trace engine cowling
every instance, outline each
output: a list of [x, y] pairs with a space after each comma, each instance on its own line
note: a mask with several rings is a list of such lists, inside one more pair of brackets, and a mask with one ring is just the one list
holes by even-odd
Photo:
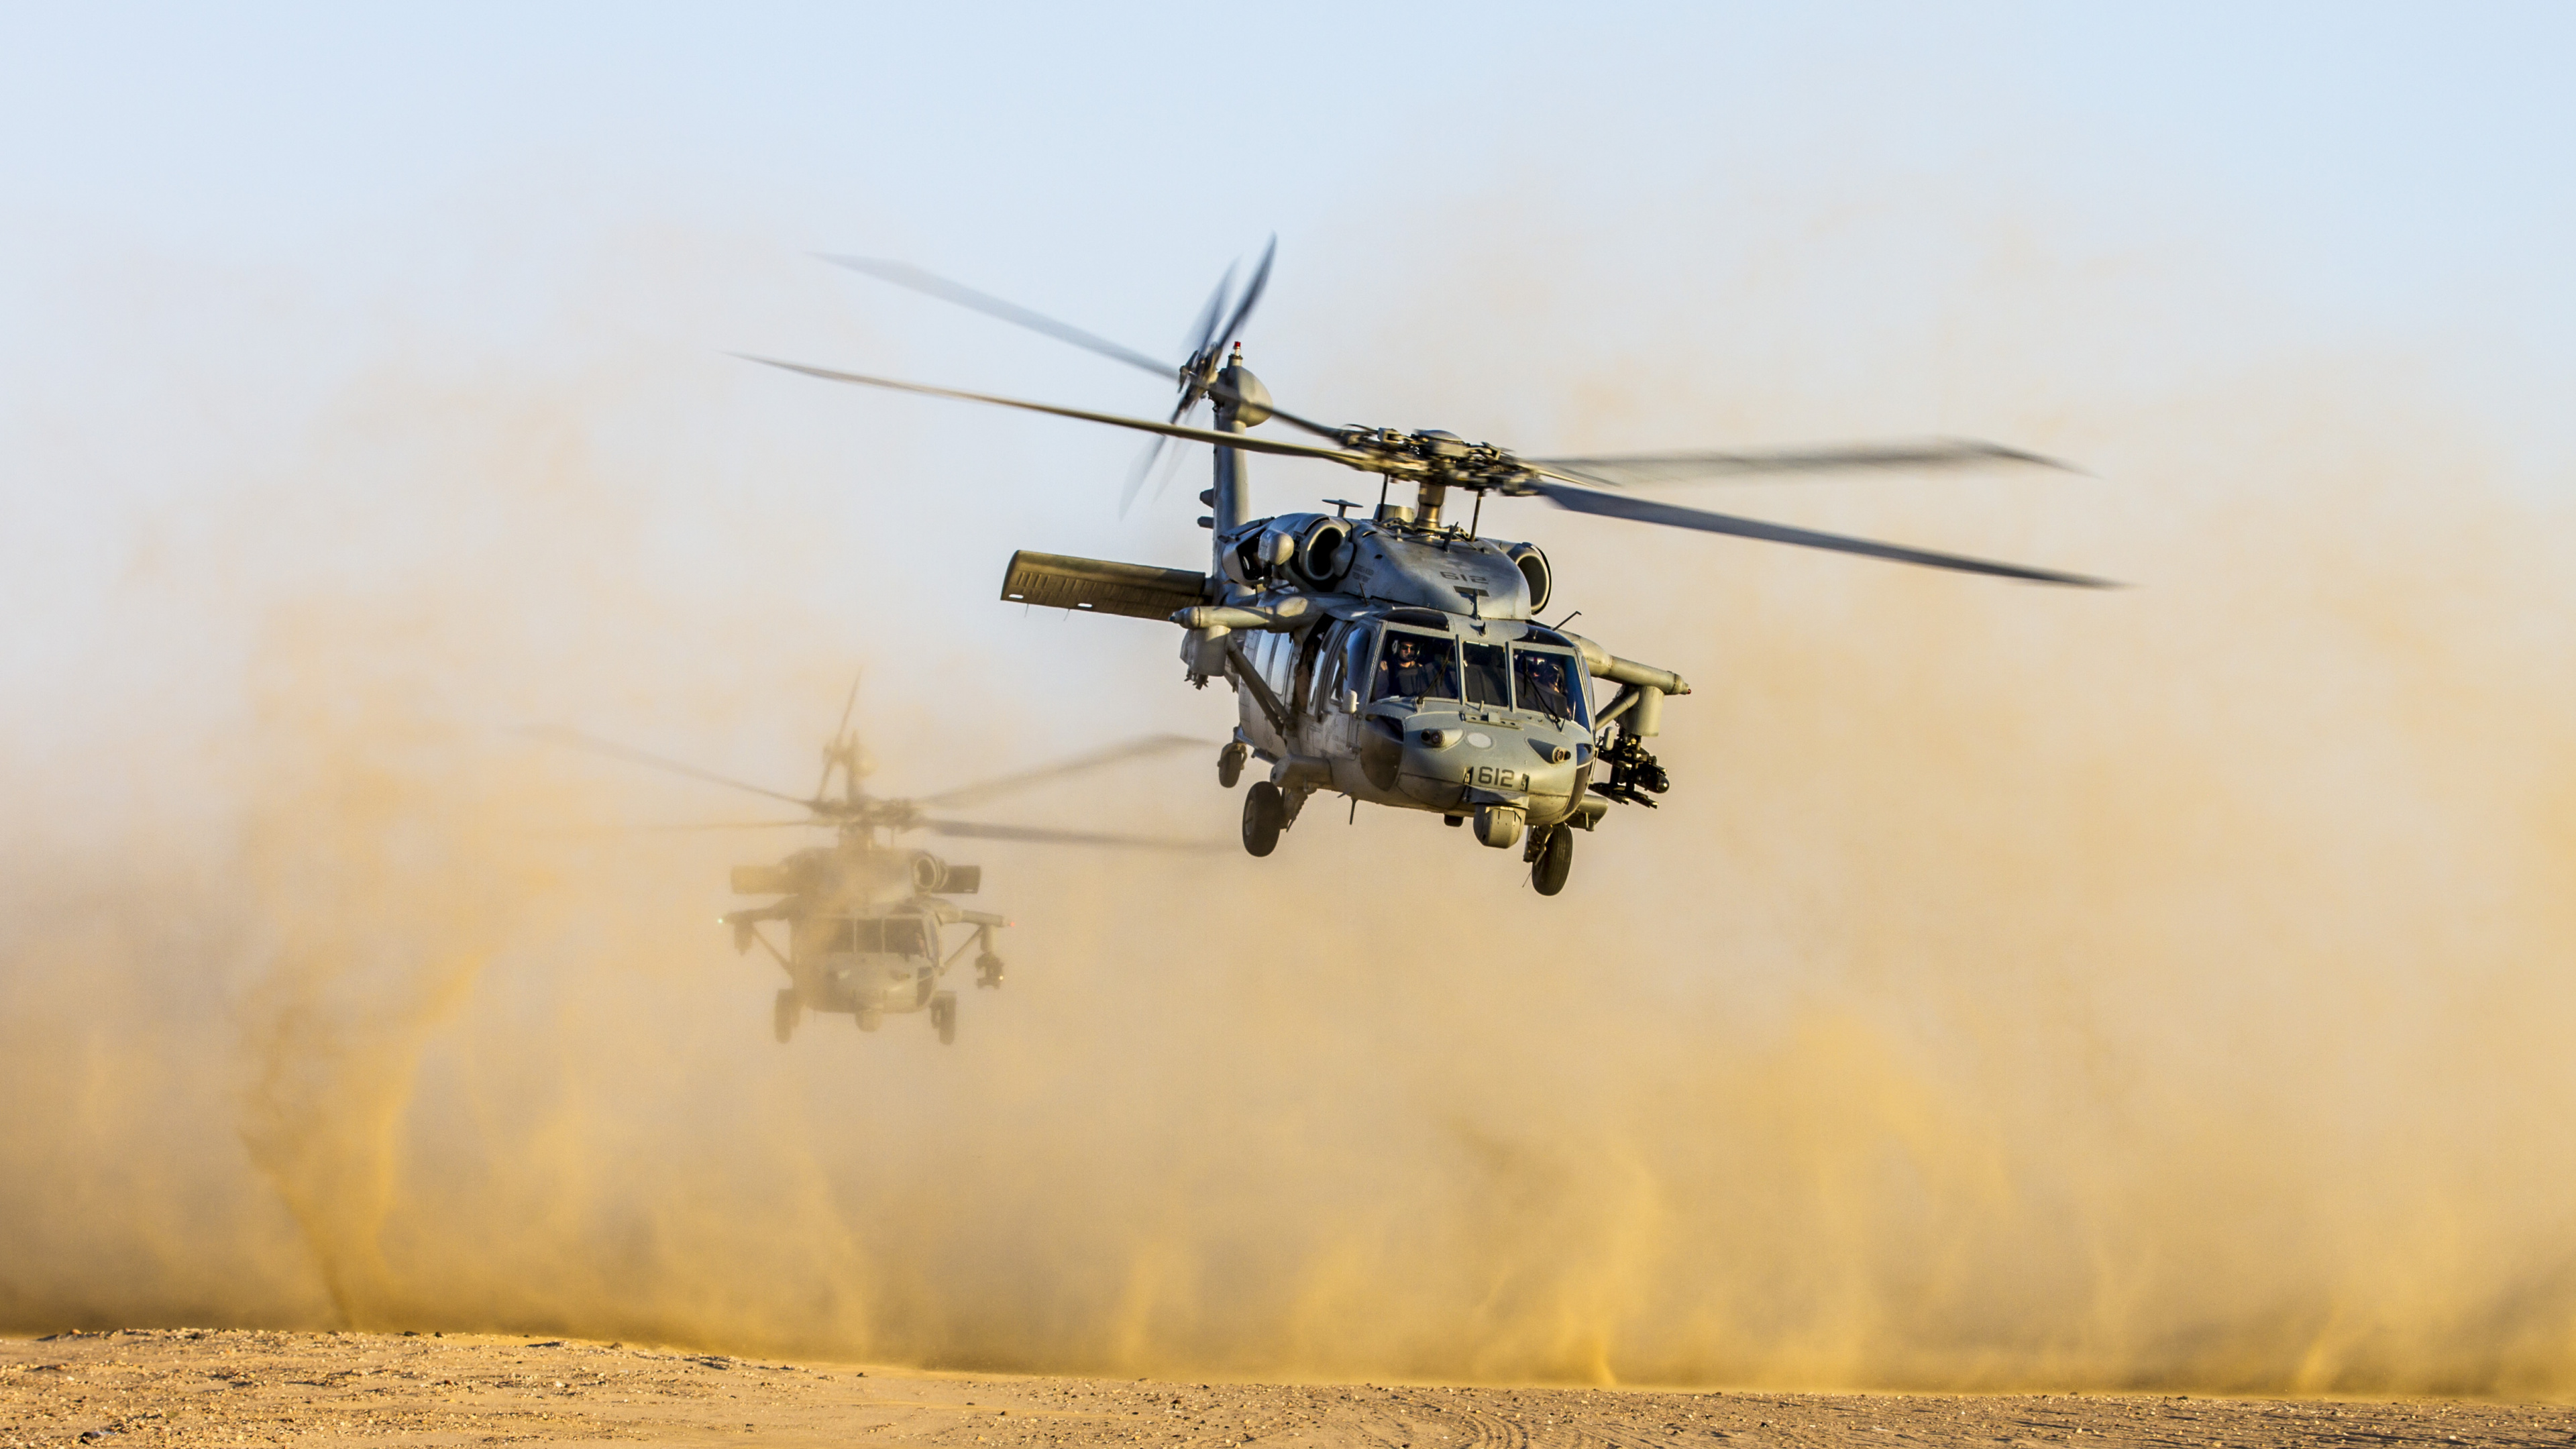
[[1543, 551], [1533, 544], [1519, 543], [1507, 550], [1507, 556], [1521, 574], [1527, 586], [1529, 612], [1533, 616], [1546, 607], [1552, 590], [1552, 569]]
[[911, 872], [913, 884], [916, 890], [924, 893], [955, 894], [975, 893], [980, 887], [981, 866], [952, 864], [925, 852], [914, 855]]

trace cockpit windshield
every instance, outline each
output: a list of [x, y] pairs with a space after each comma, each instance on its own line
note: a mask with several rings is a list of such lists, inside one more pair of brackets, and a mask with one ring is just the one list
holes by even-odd
[[909, 917], [845, 920], [831, 949], [868, 954], [890, 954], [916, 956], [924, 954], [920, 920]]
[[1509, 670], [1504, 645], [1467, 642], [1464, 646], [1464, 699], [1466, 703], [1509, 708], [1511, 703]]
[[1454, 638], [1391, 628], [1384, 631], [1371, 694], [1372, 701], [1398, 697], [1459, 699], [1459, 664]]
[[1559, 650], [1516, 647], [1512, 651], [1513, 677], [1519, 708], [1588, 726], [1580, 680], [1574, 673], [1574, 656]]

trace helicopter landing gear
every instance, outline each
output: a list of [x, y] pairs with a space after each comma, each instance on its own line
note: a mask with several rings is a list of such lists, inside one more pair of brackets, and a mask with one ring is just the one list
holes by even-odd
[[1275, 848], [1280, 834], [1287, 824], [1287, 813], [1280, 788], [1274, 783], [1264, 780], [1252, 784], [1246, 795], [1242, 821], [1242, 839], [1247, 852], [1256, 857], [1267, 857]]
[[1543, 841], [1536, 843], [1531, 859], [1531, 882], [1534, 889], [1543, 896], [1554, 896], [1562, 890], [1569, 876], [1574, 849], [1573, 831], [1565, 825], [1559, 825], [1548, 832]]
[[976, 963], [977, 977], [976, 983], [979, 989], [998, 989], [1004, 980], [1004, 963], [1002, 958], [988, 952], [979, 956]]
[[957, 1000], [954, 992], [940, 991], [932, 997], [928, 1007], [931, 1023], [943, 1045], [953, 1044], [956, 1032]]
[[793, 989], [782, 989], [776, 993], [774, 1008], [774, 1033], [776, 1041], [782, 1045], [789, 1042], [802, 1015], [801, 1006]]
[[865, 1032], [876, 1032], [882, 1024], [882, 1009], [874, 1007], [861, 1007], [854, 1014], [858, 1029]]
[[1239, 740], [1229, 744], [1221, 751], [1218, 762], [1218, 777], [1221, 788], [1232, 789], [1239, 783], [1250, 752], [1249, 746]]

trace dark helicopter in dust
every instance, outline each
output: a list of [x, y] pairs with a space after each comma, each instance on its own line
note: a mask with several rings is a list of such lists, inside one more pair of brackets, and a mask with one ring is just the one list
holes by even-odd
[[[736, 895], [775, 898], [724, 914], [738, 953], [759, 944], [789, 978], [774, 1001], [774, 1036], [786, 1044], [806, 1011], [850, 1014], [862, 1031], [877, 1031], [886, 1015], [925, 1012], [942, 1043], [953, 1043], [957, 1022], [957, 995], [941, 983], [974, 950], [976, 987], [999, 988], [1006, 972], [993, 934], [1010, 923], [1001, 915], [966, 909], [950, 898], [979, 893], [983, 869], [896, 842], [905, 833], [1050, 845], [1187, 850], [1206, 848], [1202, 843], [945, 818], [928, 811], [971, 807], [1009, 793], [1133, 759], [1208, 744], [1181, 736], [1147, 736], [1056, 763], [913, 798], [871, 796], [861, 783], [875, 768], [849, 724], [855, 686], [839, 727], [823, 748], [822, 774], [812, 795], [800, 798], [559, 728], [532, 732], [558, 743], [795, 805], [807, 818], [664, 827], [684, 829], [826, 828], [836, 833], [832, 844], [800, 849], [773, 863], [735, 866], [729, 881]], [[784, 930], [784, 950], [761, 928], [773, 922]], [[968, 927], [952, 951], [948, 932]]]
[[[1222, 676], [1236, 689], [1239, 725], [1217, 761], [1220, 783], [1231, 788], [1255, 756], [1269, 767], [1244, 800], [1241, 839], [1252, 856], [1267, 856], [1317, 791], [1438, 815], [1496, 850], [1520, 845], [1537, 891], [1555, 895], [1570, 873], [1575, 830], [1593, 830], [1613, 802], [1652, 807], [1671, 782], [1644, 742], [1658, 734], [1665, 699], [1692, 691], [1676, 672], [1616, 656], [1590, 639], [1539, 622], [1554, 593], [1551, 565], [1539, 546], [1479, 534], [1483, 497], [1536, 497], [1577, 512], [2038, 583], [2102, 588], [2103, 580], [1768, 523], [1636, 497], [1627, 486], [1859, 468], [1935, 468], [1987, 463], [2065, 466], [1996, 444], [1955, 440], [1768, 452], [1528, 458], [1443, 431], [1324, 425], [1282, 409], [1241, 361], [1240, 329], [1264, 291], [1276, 240], [1238, 297], [1227, 273], [1176, 365], [899, 262], [836, 257], [829, 260], [1178, 380], [1179, 402], [1167, 421], [1108, 414], [751, 357], [819, 378], [1015, 408], [1159, 434], [1126, 488], [1130, 502], [1170, 439], [1213, 444], [1213, 487], [1200, 495], [1213, 545], [1207, 573], [1021, 551], [1011, 559], [1001, 596], [1014, 602], [1168, 620], [1186, 630], [1180, 653], [1193, 686]], [[1380, 501], [1368, 517], [1309, 512], [1252, 517], [1243, 454], [1318, 459], [1382, 477]], [[1245, 430], [1276, 419], [1325, 442], [1252, 437]], [[1464, 526], [1443, 515], [1453, 492], [1473, 493], [1477, 506]], [[1183, 423], [1203, 399], [1214, 406], [1213, 429]], [[1411, 503], [1387, 501], [1397, 481], [1413, 485]]]

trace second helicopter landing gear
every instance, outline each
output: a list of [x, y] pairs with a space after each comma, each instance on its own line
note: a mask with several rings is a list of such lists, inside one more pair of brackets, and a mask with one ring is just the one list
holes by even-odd
[[1282, 792], [1274, 782], [1264, 780], [1254, 783], [1246, 794], [1242, 823], [1242, 839], [1247, 852], [1256, 857], [1267, 857], [1275, 848], [1280, 834], [1287, 824], [1287, 813]]
[[1553, 896], [1562, 890], [1569, 876], [1574, 847], [1572, 828], [1560, 824], [1542, 836], [1533, 835], [1527, 857], [1531, 865], [1531, 882], [1534, 889], [1543, 896]]
[[778, 1043], [785, 1044], [789, 1042], [802, 1014], [801, 1005], [793, 989], [782, 989], [776, 995], [774, 1006], [774, 1034]]
[[988, 952], [979, 956], [976, 963], [977, 978], [976, 982], [978, 989], [997, 989], [1002, 985], [1004, 978], [1004, 963], [1002, 958]]
[[956, 1035], [957, 1001], [955, 994], [949, 991], [940, 991], [931, 998], [929, 1009], [930, 1021], [943, 1045], [953, 1044]]
[[858, 1009], [854, 1014], [856, 1023], [859, 1029], [866, 1032], [876, 1032], [882, 1025], [882, 1010], [877, 1008], [867, 1007]]
[[1231, 789], [1239, 783], [1250, 753], [1250, 746], [1239, 740], [1229, 744], [1221, 751], [1218, 762], [1218, 776], [1221, 787]]

